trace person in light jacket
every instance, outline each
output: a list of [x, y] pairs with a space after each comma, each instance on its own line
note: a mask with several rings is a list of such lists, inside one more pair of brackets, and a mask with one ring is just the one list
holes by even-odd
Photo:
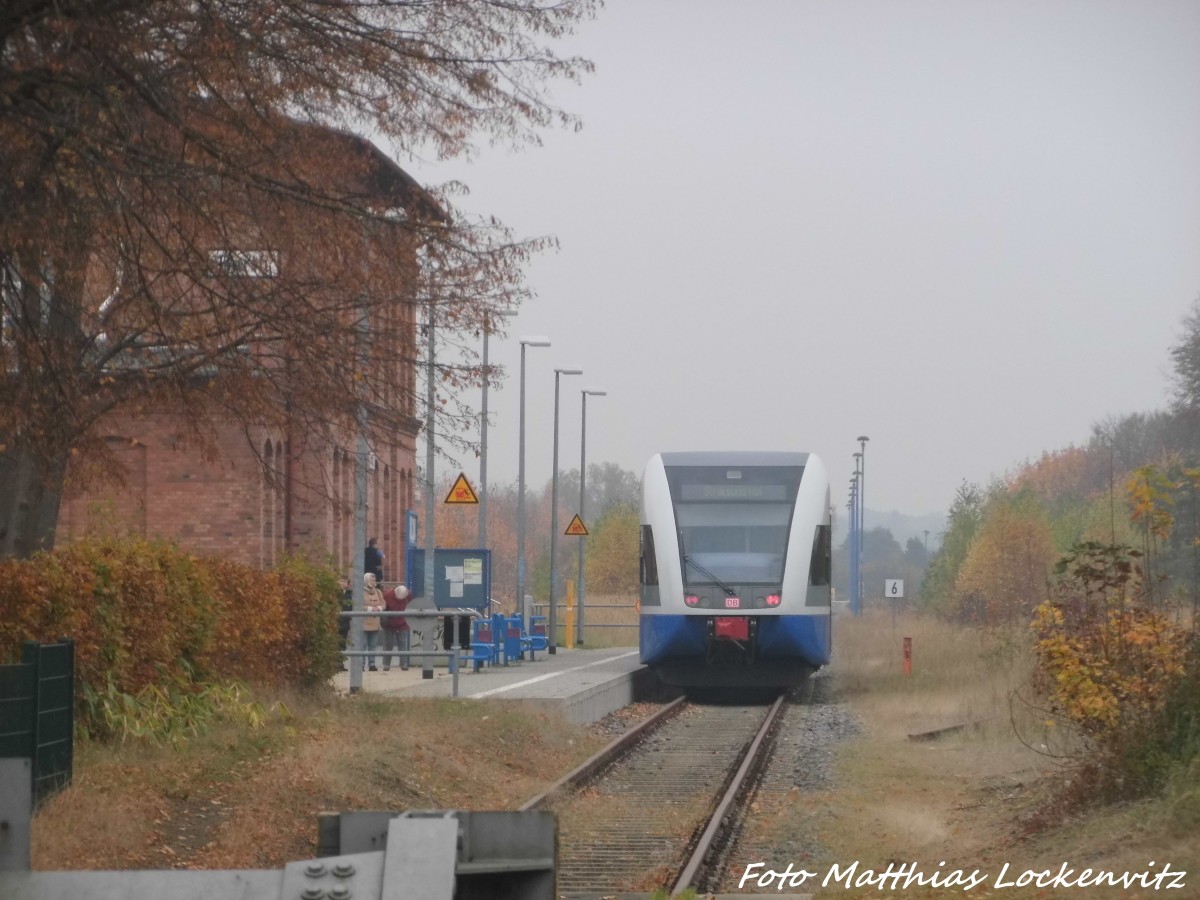
[[[381, 619], [376, 616], [368, 616], [363, 618], [363, 629], [366, 648], [369, 654], [365, 659], [369, 671], [377, 671], [373, 653], [379, 645], [379, 638], [381, 626]], [[364, 576], [364, 609], [369, 612], [382, 612], [385, 604], [383, 593], [377, 586], [374, 574], [368, 572]]]

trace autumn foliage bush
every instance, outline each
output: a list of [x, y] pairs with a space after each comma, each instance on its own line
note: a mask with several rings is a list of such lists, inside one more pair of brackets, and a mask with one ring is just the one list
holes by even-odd
[[[112, 694], [136, 697], [151, 688], [167, 685], [182, 695], [206, 685], [240, 682], [305, 684], [325, 681], [339, 666], [336, 622], [340, 593], [334, 573], [294, 557], [267, 573], [227, 561], [193, 556], [168, 543], [125, 539], [82, 542], [28, 559], [0, 561], [0, 657], [12, 657], [25, 640], [51, 641], [66, 637], [75, 640], [78, 696]], [[82, 705], [81, 724], [90, 729], [98, 724], [87, 720], [89, 706]]]
[[1035, 610], [1036, 656], [1035, 685], [1056, 720], [1072, 726], [1085, 740], [1075, 758], [1084, 771], [1076, 781], [1093, 796], [1139, 795], [1160, 785], [1181, 766], [1186, 767], [1200, 752], [1197, 634], [1170, 607], [1154, 603], [1147, 589], [1139, 551], [1124, 546], [1081, 543], [1058, 563], [1053, 595]]

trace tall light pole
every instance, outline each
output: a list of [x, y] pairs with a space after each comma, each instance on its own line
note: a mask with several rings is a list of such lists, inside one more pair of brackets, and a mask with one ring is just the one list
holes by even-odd
[[516, 611], [523, 617], [527, 632], [528, 628], [528, 612], [525, 606], [525, 426], [525, 356], [527, 347], [548, 347], [552, 345], [547, 337], [536, 336], [521, 338], [519, 422], [519, 463], [518, 486], [517, 541], [518, 546]]
[[[436, 383], [435, 352], [435, 300], [431, 293], [428, 311], [426, 375], [427, 382], [425, 435], [426, 439], [426, 454], [425, 475], [426, 485], [425, 508], [425, 539], [422, 598], [415, 608], [424, 609], [436, 609], [434, 569], [436, 541], [435, 536], [435, 507], [434, 492], [436, 439], [435, 433]], [[428, 652], [433, 650], [432, 627], [423, 627], [422, 632], [422, 650]], [[431, 657], [423, 657], [422, 678], [428, 680], [434, 677]]]
[[855, 544], [855, 576], [853, 594], [851, 601], [851, 608], [854, 615], [860, 615], [861, 611], [862, 589], [861, 591], [862, 576], [863, 536], [861, 526], [862, 521], [860, 500], [862, 487], [862, 474], [860, 468], [863, 454], [859, 452], [853, 453], [855, 469], [853, 477], [855, 508], [854, 512]]
[[[368, 444], [367, 440], [368, 412], [363, 394], [364, 390], [360, 383], [355, 412], [357, 439], [354, 485], [354, 533], [352, 577], [352, 603], [354, 611], [363, 611], [365, 607], [364, 583], [365, 565], [364, 551], [367, 540], [367, 480]], [[364, 291], [357, 325], [358, 351], [358, 363], [365, 372], [369, 355], [369, 298]], [[351, 694], [360, 693], [363, 682], [364, 657], [350, 657], [349, 690]], [[355, 616], [351, 624], [351, 647], [356, 650], [365, 649], [365, 635], [362, 627], [363, 619]], [[364, 274], [369, 273], [369, 246], [364, 232]]]
[[[859, 555], [860, 571], [865, 554], [865, 444], [871, 439], [867, 436], [861, 434], [857, 439], [860, 444], [860, 459], [861, 463], [858, 494], [860, 510], [858, 520], [860, 534]], [[860, 593], [862, 590], [862, 579], [860, 574], [859, 585]], [[860, 610], [863, 597], [859, 596], [859, 602]]]
[[[586, 413], [588, 396], [606, 396], [607, 391], [600, 389], [583, 389], [581, 393], [582, 404], [581, 419], [581, 453], [580, 476], [580, 495], [578, 513], [580, 520], [585, 522], [586, 446]], [[582, 645], [584, 640], [584, 596], [585, 586], [584, 541], [581, 535], [579, 540], [577, 596], [576, 643]]]
[[859, 474], [856, 461], [856, 468], [850, 482], [850, 495], [848, 504], [850, 511], [849, 527], [850, 535], [850, 549], [849, 598], [851, 614], [855, 615], [859, 614], [858, 604], [860, 571], [859, 566], [859, 552], [860, 554], [858, 527], [858, 482]]
[[560, 375], [582, 375], [582, 369], [564, 368], [555, 368], [554, 428], [552, 474], [552, 503], [551, 526], [549, 603], [548, 652], [552, 655], [556, 654], [557, 617], [556, 612], [556, 552], [558, 520], [557, 516], [558, 506], [557, 498], [558, 494], [559, 414]]
[[489, 425], [488, 412], [488, 396], [490, 377], [490, 371], [488, 351], [489, 335], [492, 329], [493, 317], [506, 317], [511, 314], [506, 311], [485, 311], [483, 319], [482, 348], [482, 393], [480, 423], [480, 483], [477, 546], [482, 549], [487, 548], [487, 515], [488, 493], [487, 468], [487, 433]]

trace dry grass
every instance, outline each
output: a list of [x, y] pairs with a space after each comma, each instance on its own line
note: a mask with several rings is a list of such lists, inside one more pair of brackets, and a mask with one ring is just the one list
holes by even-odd
[[33, 858], [35, 869], [129, 868], [273, 868], [314, 854], [317, 812], [329, 810], [374, 809], [512, 809], [600, 747], [604, 737], [509, 704], [479, 704], [466, 701], [402, 699], [367, 695], [342, 700], [329, 695], [287, 698], [291, 718], [278, 717], [258, 732], [226, 726], [180, 750], [86, 747], [77, 755], [75, 783], [45, 806], [33, 820]]
[[[1195, 872], [1200, 863], [1191, 804], [1172, 812], [1170, 800], [1092, 812], [1049, 828], [1031, 828], [1065, 775], [1041, 749], [1054, 739], [1036, 713], [1011, 697], [1029, 677], [1028, 637], [1018, 632], [981, 632], [923, 618], [868, 614], [856, 619], [841, 617], [835, 622], [834, 685], [863, 723], [863, 734], [840, 748], [836, 789], [802, 798], [804, 830], [820, 832], [819, 867], [861, 861], [860, 867], [885, 868], [889, 861], [914, 862], [922, 872], [978, 869], [990, 875], [970, 896], [1041, 897], [1142, 897], [1156, 892], [1105, 888], [1043, 889], [994, 886], [1002, 866], [1008, 862], [1010, 876], [1026, 869], [1103, 868], [1123, 873], [1144, 871], [1152, 861]], [[895, 893], [907, 897], [962, 896], [961, 888], [936, 889], [914, 887]], [[902, 675], [902, 637], [913, 637], [913, 672]], [[909, 735], [960, 725], [968, 726], [927, 741], [912, 741]], [[1189, 887], [1171, 896], [1200, 896], [1199, 874], [1188, 877]], [[888, 892], [838, 889], [837, 897], [880, 896]]]
[[[835, 619], [832, 671], [840, 696], [851, 698], [856, 708], [878, 733], [896, 738], [956, 725], [970, 725], [1007, 741], [1015, 721], [1022, 735], [1035, 744], [1044, 743], [1047, 736], [1039, 718], [1021, 702], [1014, 702], [1014, 693], [1027, 685], [1032, 666], [1028, 636], [1014, 631], [978, 631], [915, 615], [893, 617], [879, 613], [855, 618], [846, 616]], [[912, 674], [903, 674], [903, 638], [912, 639]]]

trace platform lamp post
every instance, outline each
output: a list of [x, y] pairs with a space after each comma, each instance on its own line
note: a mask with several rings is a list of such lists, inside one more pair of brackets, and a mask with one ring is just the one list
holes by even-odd
[[482, 391], [480, 421], [480, 481], [477, 546], [482, 549], [487, 549], [487, 516], [488, 494], [487, 463], [487, 433], [489, 425], [488, 412], [488, 397], [490, 377], [489, 351], [489, 338], [495, 318], [507, 318], [511, 313], [507, 311], [485, 311], [483, 317], [482, 340]]
[[[436, 442], [435, 414], [436, 404], [436, 346], [435, 339], [436, 301], [431, 294], [427, 313], [426, 344], [426, 411], [425, 434], [426, 452], [425, 473], [425, 545], [423, 557], [423, 572], [422, 595], [414, 609], [436, 609], [434, 566], [436, 551], [434, 482], [435, 476]], [[431, 627], [422, 627], [422, 651], [429, 652], [433, 650], [433, 633]], [[432, 657], [423, 657], [422, 678], [427, 681], [434, 678]]]
[[[867, 436], [861, 434], [857, 439], [860, 444], [860, 469], [858, 495], [859, 499], [859, 513], [858, 522], [860, 535], [859, 552], [859, 563], [860, 567], [859, 590], [863, 592], [863, 580], [861, 576], [861, 571], [865, 554], [865, 444], [871, 439]], [[859, 599], [859, 607], [861, 612], [862, 600], [862, 595]]]
[[855, 581], [851, 603], [852, 612], [856, 615], [861, 614], [862, 593], [861, 586], [863, 551], [862, 515], [861, 498], [862, 491], [861, 452], [853, 453], [855, 468], [853, 477], [855, 505], [854, 515], [855, 545], [856, 552], [855, 561]]
[[[368, 444], [367, 440], [368, 412], [361, 384], [355, 409], [357, 440], [354, 482], [354, 533], [352, 579], [352, 607], [354, 611], [363, 611], [365, 607], [364, 581], [365, 569], [364, 551], [367, 540], [367, 482]], [[358, 361], [365, 371], [369, 353], [368, 343], [370, 339], [368, 298], [364, 294], [357, 324]], [[356, 694], [362, 690], [364, 657], [350, 657], [349, 674], [349, 693]], [[350, 645], [355, 651], [366, 648], [362, 617], [354, 617], [351, 622]], [[369, 258], [364, 234], [364, 266]]]
[[[584, 510], [585, 506], [586, 464], [586, 413], [588, 396], [607, 396], [607, 391], [600, 389], [583, 389], [581, 393], [582, 404], [581, 417], [581, 453], [580, 476], [580, 495], [578, 513], [580, 520], [586, 522]], [[577, 590], [576, 643], [582, 645], [584, 641], [584, 598], [585, 584], [584, 541], [581, 535], [579, 541]]]
[[559, 438], [559, 413], [560, 375], [583, 375], [582, 369], [572, 368], [555, 368], [554, 427], [552, 473], [552, 495], [549, 598], [548, 653], [556, 656], [557, 617], [556, 612], [556, 550], [558, 531], [558, 512]]
[[525, 593], [525, 370], [526, 347], [548, 347], [552, 345], [548, 338], [540, 336], [521, 337], [519, 404], [519, 456], [518, 479], [517, 544], [517, 613], [522, 616], [526, 632], [528, 632], [528, 611], [524, 603]]
[[850, 511], [849, 528], [850, 547], [849, 594], [850, 610], [853, 615], [859, 615], [858, 601], [859, 569], [859, 552], [860, 554], [858, 527], [858, 478], [857, 459], [855, 471], [850, 481], [850, 493], [848, 506]]

